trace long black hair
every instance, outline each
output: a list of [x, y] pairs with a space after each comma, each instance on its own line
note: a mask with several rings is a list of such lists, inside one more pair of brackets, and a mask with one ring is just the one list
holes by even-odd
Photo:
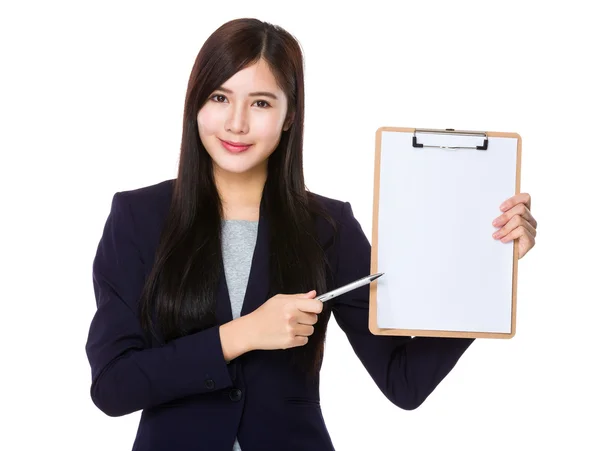
[[[221, 267], [221, 225], [223, 210], [214, 178], [212, 160], [199, 138], [197, 114], [213, 91], [240, 70], [262, 59], [267, 62], [288, 99], [288, 120], [292, 120], [290, 129], [283, 131], [278, 145], [269, 158], [263, 197], [271, 232], [269, 237], [271, 286], [269, 292], [287, 294], [307, 292], [314, 289], [319, 293], [326, 292], [330, 268], [316, 233], [315, 222], [320, 215], [335, 229], [335, 223], [323, 208], [315, 196], [306, 189], [303, 170], [304, 82], [302, 53], [296, 38], [280, 27], [254, 19], [237, 19], [224, 24], [209, 37], [198, 54], [190, 75], [185, 101], [180, 159], [169, 212], [163, 229], [152, 270], [146, 282], [140, 301], [140, 314], [143, 328], [147, 333], [164, 342], [216, 325], [216, 293]], [[293, 362], [310, 375], [316, 375], [321, 367], [327, 323], [331, 312], [326, 302], [307, 345], [289, 350]]]

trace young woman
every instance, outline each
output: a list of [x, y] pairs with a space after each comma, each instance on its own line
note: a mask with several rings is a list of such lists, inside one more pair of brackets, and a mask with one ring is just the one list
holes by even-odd
[[[182, 144], [177, 179], [115, 194], [93, 265], [93, 281], [97, 304], [86, 347], [92, 373], [91, 398], [106, 415], [119, 416], [142, 410], [134, 450], [311, 450], [333, 450], [319, 404], [319, 376], [328, 321], [332, 313], [366, 369], [389, 400], [402, 409], [416, 409], [451, 370], [473, 339], [373, 336], [368, 329], [368, 285], [322, 304], [314, 296], [369, 274], [371, 247], [348, 203], [306, 191], [302, 163], [304, 105], [303, 64], [301, 50], [295, 39], [283, 29], [257, 20], [245, 19], [228, 22], [215, 31], [200, 50], [190, 77], [185, 102]], [[537, 223], [530, 214], [530, 196], [522, 194], [511, 198], [498, 224], [503, 241], [519, 239], [520, 258], [533, 246]]]

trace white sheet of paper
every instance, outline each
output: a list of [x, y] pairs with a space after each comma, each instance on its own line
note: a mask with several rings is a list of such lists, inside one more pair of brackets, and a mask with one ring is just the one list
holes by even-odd
[[[513, 242], [504, 243], [491, 237], [495, 230], [492, 221], [502, 213], [499, 208], [502, 202], [515, 194], [517, 154], [517, 139], [489, 137], [488, 150], [424, 148], [412, 148], [413, 133], [384, 132], [381, 138], [381, 156], [378, 231], [378, 271], [387, 273], [377, 283], [377, 320], [379, 328], [507, 333], [511, 332]], [[418, 134], [418, 143], [437, 145], [482, 145], [483, 137]]]

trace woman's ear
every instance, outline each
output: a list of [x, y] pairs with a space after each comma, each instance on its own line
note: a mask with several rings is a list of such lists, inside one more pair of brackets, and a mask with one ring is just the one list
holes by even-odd
[[288, 131], [291, 127], [293, 123], [295, 115], [293, 114], [295, 113], [291, 113], [285, 122], [283, 127], [283, 131]]

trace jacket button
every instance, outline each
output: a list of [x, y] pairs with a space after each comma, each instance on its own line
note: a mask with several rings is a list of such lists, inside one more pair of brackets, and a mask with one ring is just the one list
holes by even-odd
[[213, 380], [211, 379], [207, 379], [205, 382], [205, 384], [206, 388], [211, 389], [213, 389], [215, 386], [215, 384]]
[[241, 399], [242, 393], [240, 389], [232, 389], [229, 394], [230, 399], [233, 401], [238, 401]]

